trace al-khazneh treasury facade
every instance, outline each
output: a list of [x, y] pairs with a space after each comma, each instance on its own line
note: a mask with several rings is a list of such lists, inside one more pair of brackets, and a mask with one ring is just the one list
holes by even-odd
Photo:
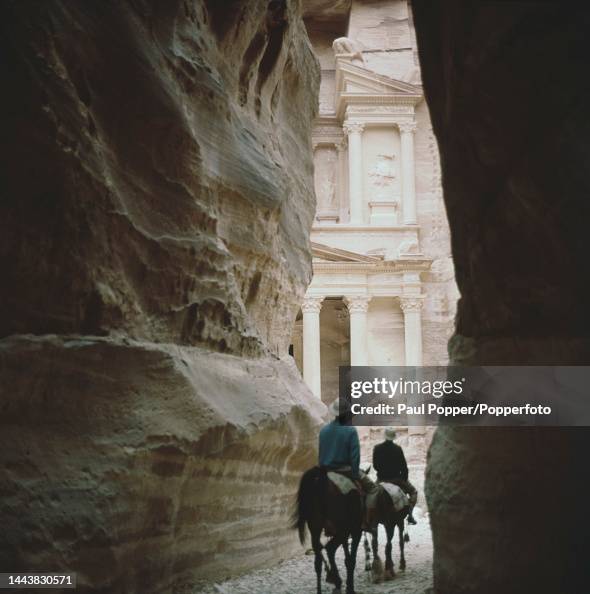
[[305, 1], [303, 5], [309, 35], [322, 67], [320, 110], [313, 132], [317, 209], [312, 235], [314, 275], [293, 332], [293, 355], [310, 389], [327, 404], [337, 396], [338, 365], [435, 365], [447, 363], [446, 344], [451, 334], [457, 296], [450, 250], [449, 233], [442, 196], [438, 153], [422, 91], [415, 39], [407, 3], [399, 0], [338, 2]]

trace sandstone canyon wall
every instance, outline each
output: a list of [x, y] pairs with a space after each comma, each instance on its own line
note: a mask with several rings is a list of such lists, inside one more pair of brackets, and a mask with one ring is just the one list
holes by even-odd
[[[455, 336], [450, 340], [451, 361], [468, 365], [554, 364], [571, 365], [590, 364], [590, 282], [588, 265], [590, 207], [587, 174], [590, 158], [587, 147], [590, 88], [586, 72], [590, 49], [587, 35], [590, 13], [585, 6], [537, 2], [516, 3], [412, 0], [425, 92], [440, 150], [444, 196], [448, 212], [457, 282], [460, 290]], [[436, 594], [538, 593], [567, 594], [588, 591], [588, 448], [590, 432], [574, 428], [444, 429], [436, 431], [429, 455], [426, 490], [434, 539], [434, 582]]]
[[314, 462], [316, 431], [324, 407], [309, 394], [287, 352], [290, 329], [312, 271], [308, 238], [314, 210], [310, 132], [317, 102], [319, 70], [307, 40], [297, 0], [70, 2], [51, 1], [2, 4], [2, 149], [0, 258], [3, 282], [0, 322], [1, 407], [0, 456], [0, 570], [76, 571], [82, 592], [171, 592], [175, 584], [229, 574], [288, 555], [298, 544], [285, 525], [300, 472]]

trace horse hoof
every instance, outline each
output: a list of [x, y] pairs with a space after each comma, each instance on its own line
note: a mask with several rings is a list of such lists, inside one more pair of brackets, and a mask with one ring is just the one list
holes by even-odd
[[384, 572], [384, 576], [383, 576], [385, 581], [390, 581], [394, 579], [396, 575], [394, 570], [387, 570]]
[[401, 564], [400, 565], [400, 569], [401, 571], [405, 571], [406, 567], [405, 563]]

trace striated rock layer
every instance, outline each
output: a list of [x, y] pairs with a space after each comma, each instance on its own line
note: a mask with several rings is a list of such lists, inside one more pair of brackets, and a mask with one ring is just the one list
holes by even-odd
[[[588, 183], [584, 173], [590, 165], [587, 141], [590, 87], [586, 73], [590, 47], [587, 34], [590, 12], [583, 5], [565, 8], [560, 3], [482, 3], [412, 0], [425, 91], [440, 149], [444, 194], [451, 229], [453, 256], [461, 297], [458, 306], [456, 334], [450, 343], [451, 360], [463, 365], [590, 364], [590, 283], [587, 255], [590, 248]], [[440, 428], [435, 434], [429, 454], [426, 488], [434, 540], [434, 577], [436, 594], [538, 593], [571, 594], [587, 591], [590, 578], [587, 564], [589, 519], [586, 489], [590, 479], [587, 458], [590, 433], [587, 429], [557, 428], [470, 429]]]
[[80, 590], [108, 592], [166, 592], [182, 581], [232, 574], [290, 553], [297, 544], [285, 525], [299, 474], [313, 462], [317, 426], [324, 408], [308, 393], [286, 351], [291, 325], [312, 272], [308, 237], [314, 210], [310, 129], [316, 111], [319, 70], [308, 43], [297, 0], [159, 1], [6, 3], [2, 8], [2, 151], [0, 252], [3, 286], [0, 319], [1, 408], [0, 454], [0, 570], [77, 570]]

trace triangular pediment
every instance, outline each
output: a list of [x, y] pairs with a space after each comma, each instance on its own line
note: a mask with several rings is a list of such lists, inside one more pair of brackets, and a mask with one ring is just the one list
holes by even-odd
[[312, 252], [313, 257], [324, 261], [335, 262], [348, 262], [373, 263], [382, 261], [383, 258], [379, 256], [369, 256], [337, 248], [314, 242], [311, 242]]
[[379, 74], [360, 66], [344, 61], [339, 61], [337, 69], [337, 76], [336, 93], [360, 93], [374, 95], [393, 95], [422, 98], [422, 89], [418, 86], [383, 75]]
[[347, 107], [368, 103], [376, 105], [400, 105], [407, 106], [412, 108], [423, 99], [422, 87], [379, 74], [366, 68], [345, 60], [338, 60], [336, 70], [335, 109], [336, 116], [341, 119], [344, 115]]

